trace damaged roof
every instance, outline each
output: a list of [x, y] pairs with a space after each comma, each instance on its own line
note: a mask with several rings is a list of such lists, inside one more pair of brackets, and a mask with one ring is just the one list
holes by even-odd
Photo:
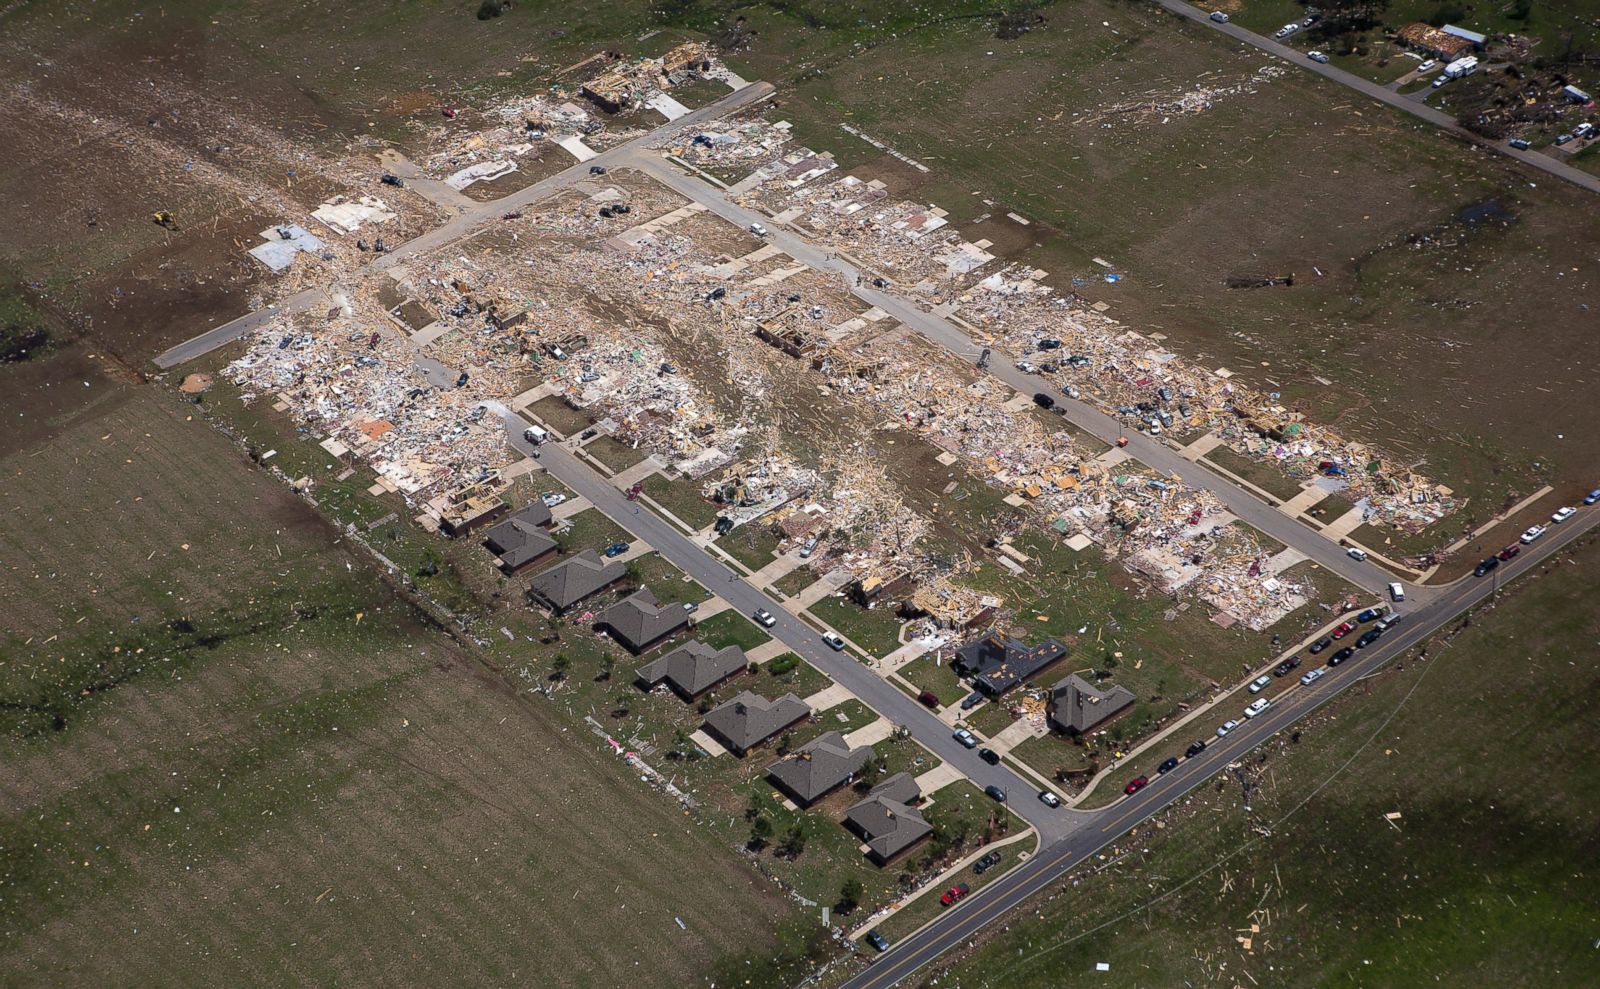
[[532, 562], [558, 547], [558, 543], [545, 529], [551, 518], [550, 510], [541, 502], [536, 501], [485, 531], [485, 546], [498, 557], [504, 570], [514, 570]]

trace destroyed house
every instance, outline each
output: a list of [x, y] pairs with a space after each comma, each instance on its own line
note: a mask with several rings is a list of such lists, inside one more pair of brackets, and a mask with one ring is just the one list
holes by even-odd
[[453, 538], [468, 534], [475, 529], [494, 522], [509, 511], [509, 506], [496, 496], [478, 496], [468, 498], [445, 509], [440, 518], [440, 531]]
[[1471, 52], [1473, 45], [1471, 41], [1451, 34], [1422, 22], [1415, 22], [1402, 27], [1397, 33], [1398, 40], [1405, 46], [1439, 59], [1453, 60]]
[[649, 588], [641, 588], [626, 598], [602, 610], [596, 617], [596, 627], [607, 632], [632, 653], [640, 654], [689, 623], [689, 612], [679, 603], [660, 604]]
[[958, 674], [971, 676], [976, 687], [990, 697], [996, 697], [1029, 680], [1064, 657], [1067, 651], [1065, 646], [1055, 639], [1049, 639], [1031, 648], [1015, 638], [991, 634], [972, 640], [958, 649], [950, 663]]
[[498, 559], [501, 570], [508, 574], [514, 574], [524, 571], [557, 551], [560, 544], [546, 531], [552, 519], [549, 509], [542, 502], [536, 501], [485, 531], [485, 545]]
[[622, 72], [613, 70], [605, 73], [583, 84], [580, 90], [581, 95], [595, 103], [608, 113], [616, 113], [629, 101], [632, 90], [632, 80]]
[[941, 628], [961, 631], [974, 628], [988, 621], [1002, 602], [999, 598], [955, 586], [941, 580], [930, 586], [917, 586], [902, 610], [909, 617], [928, 617]]
[[675, 86], [690, 80], [694, 74], [708, 72], [711, 68], [711, 61], [704, 45], [690, 42], [678, 45], [663, 55], [661, 61], [661, 71]]
[[638, 680], [648, 688], [664, 683], [686, 702], [694, 700], [747, 668], [748, 661], [744, 651], [735, 645], [716, 650], [699, 640], [688, 643], [638, 669]]
[[587, 550], [573, 558], [539, 573], [529, 583], [528, 594], [532, 601], [558, 614], [624, 578], [627, 572], [624, 564], [614, 561], [603, 561], [595, 551]]
[[744, 691], [736, 697], [712, 710], [705, 718], [704, 727], [709, 734], [730, 751], [741, 756], [810, 715], [810, 708], [796, 695], [790, 692], [774, 702], [749, 691]]
[[1074, 673], [1055, 684], [1051, 689], [1048, 706], [1048, 720], [1050, 728], [1071, 736], [1087, 734], [1129, 710], [1137, 698], [1128, 689], [1119, 685], [1102, 690]]
[[838, 731], [830, 731], [813, 740], [783, 759], [768, 767], [767, 774], [776, 786], [802, 807], [809, 805], [850, 780], [866, 763], [872, 755], [871, 746], [865, 746], [852, 749]]
[[868, 856], [876, 864], [882, 866], [902, 854], [932, 833], [932, 827], [911, 803], [920, 797], [920, 790], [909, 774], [899, 773], [872, 788], [867, 798], [851, 806], [845, 814], [845, 826], [866, 843]]
[[846, 592], [849, 598], [864, 607], [886, 596], [893, 597], [912, 585], [913, 578], [909, 570], [899, 569], [880, 574], [872, 574], [857, 580], [848, 585]]

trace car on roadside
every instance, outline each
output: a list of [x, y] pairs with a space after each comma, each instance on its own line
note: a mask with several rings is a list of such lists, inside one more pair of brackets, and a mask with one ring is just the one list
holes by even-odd
[[1528, 528], [1520, 537], [1520, 542], [1525, 545], [1532, 543], [1544, 535], [1547, 531], [1547, 527], [1542, 525], [1535, 525]]
[[618, 556], [627, 552], [631, 545], [626, 542], [616, 542], [607, 547], [604, 551], [604, 556], [609, 558]]
[[1322, 52], [1317, 50], [1308, 52], [1307, 57], [1312, 61], [1321, 64], [1325, 64], [1330, 61], [1329, 56]]
[[1355, 644], [1357, 649], [1363, 649], [1379, 639], [1383, 633], [1383, 630], [1375, 628], [1365, 633], [1359, 637]]
[[945, 906], [950, 906], [967, 896], [970, 891], [969, 885], [962, 883], [958, 883], [945, 891], [940, 898], [940, 903]]
[[885, 952], [889, 949], [890, 944], [885, 937], [875, 930], [868, 931], [864, 938], [870, 945], [880, 953]]
[[1341, 649], [1330, 657], [1328, 664], [1329, 667], [1336, 667], [1352, 657], [1356, 651], [1351, 647], [1346, 647]]
[[1033, 399], [1034, 403], [1042, 409], [1049, 410], [1054, 408], [1055, 404], [1054, 398], [1044, 392], [1034, 394]]
[[1193, 758], [1205, 751], [1207, 743], [1203, 740], [1197, 740], [1188, 747], [1185, 752], [1185, 758]]
[[1332, 631], [1331, 636], [1334, 639], [1340, 639], [1355, 631], [1358, 626], [1356, 622], [1352, 621], [1345, 621]]
[[1133, 779], [1125, 786], [1124, 791], [1126, 795], [1133, 795], [1148, 785], [1149, 781], [1148, 777], [1142, 775]]
[[1564, 133], [1557, 136], [1554, 140], [1554, 144], [1559, 147], [1571, 143], [1574, 139], [1574, 135], [1570, 133]]
[[1216, 734], [1219, 738], [1224, 737], [1239, 726], [1240, 722], [1233, 720], [1229, 720], [1216, 729]]
[[768, 236], [768, 230], [760, 223], [752, 223], [749, 227], [749, 232], [758, 237], [764, 237]]
[[1349, 557], [1357, 561], [1365, 561], [1368, 554], [1362, 549], [1358, 547], [1349, 547], [1346, 552]]
[[981, 875], [985, 873], [1003, 860], [1002, 854], [998, 851], [991, 851], [979, 859], [973, 866], [973, 870], [975, 874]]
[[1001, 760], [1001, 756], [992, 749], [987, 747], [983, 747], [978, 750], [979, 757], [985, 762], [991, 765], [998, 765]]
[[1301, 664], [1301, 658], [1297, 656], [1293, 656], [1281, 662], [1274, 670], [1273, 675], [1280, 678], [1287, 675]]
[[1403, 617], [1399, 614], [1392, 614], [1378, 623], [1375, 627], [1379, 632], [1386, 632], [1392, 627], [1400, 622]]
[[1248, 691], [1253, 694], [1259, 693], [1272, 683], [1272, 677], [1264, 674], [1249, 684]]
[[985, 698], [981, 692], [975, 691], [961, 701], [960, 708], [963, 711], [968, 711], [976, 707], [982, 703]]
[[1519, 150], [1529, 150], [1531, 147], [1531, 142], [1523, 138], [1513, 138], [1508, 141], [1508, 145], [1513, 148]]
[[1321, 667], [1309, 671], [1301, 677], [1300, 682], [1303, 685], [1308, 685], [1325, 676], [1327, 672], [1327, 667]]
[[1209, 19], [1214, 22], [1222, 24], [1228, 23], [1230, 18], [1227, 13], [1220, 11], [1214, 11], [1209, 14]]
[[1313, 655], [1320, 653], [1331, 646], [1333, 641], [1331, 637], [1324, 637], [1319, 639], [1310, 646], [1308, 652]]
[[763, 627], [770, 628], [776, 624], [777, 618], [767, 609], [763, 608], [759, 608], [754, 611], [753, 616], [756, 622]]
[[594, 175], [603, 175], [607, 173], [607, 168], [604, 166], [594, 165], [589, 167], [589, 174]]
[[1583, 499], [1583, 505], [1588, 506], [1593, 505], [1600, 501], [1600, 487], [1588, 493]]
[[979, 746], [979, 741], [970, 731], [965, 728], [958, 728], [953, 731], [952, 736], [959, 744], [968, 749], [973, 749]]
[[1508, 561], [1520, 554], [1521, 548], [1519, 544], [1513, 544], [1501, 550], [1497, 555], [1501, 561]]
[[1164, 775], [1178, 766], [1179, 762], [1178, 758], [1174, 757], [1169, 757], [1160, 764], [1157, 769], [1158, 775]]
[[1401, 582], [1390, 582], [1387, 586], [1391, 601], [1398, 603], [1404, 601], [1406, 597], [1404, 586]]
[[1555, 524], [1559, 524], [1564, 522], [1576, 514], [1576, 509], [1570, 506], [1563, 506], [1551, 515], [1551, 522]]
[[834, 651], [842, 652], [845, 648], [846, 644], [842, 637], [837, 633], [832, 631], [822, 633], [821, 638], [824, 644]]
[[937, 710], [940, 706], [939, 698], [936, 694], [928, 690], [922, 690], [918, 696], [918, 701], [931, 709]]
[[1385, 614], [1387, 609], [1382, 607], [1378, 607], [1364, 610], [1357, 615], [1356, 619], [1358, 623], [1366, 623], [1374, 621], [1380, 618]]
[[991, 799], [999, 803], [1005, 803], [1007, 799], [1007, 793], [997, 785], [991, 784], [984, 787], [984, 793]]
[[1253, 718], [1259, 715], [1271, 707], [1272, 701], [1266, 698], [1260, 698], [1246, 707], [1243, 714], [1247, 718]]
[[1038, 795], [1038, 799], [1047, 806], [1053, 808], [1058, 808], [1061, 804], [1061, 800], [1054, 792], [1047, 790], [1041, 790]]
[[1280, 40], [1285, 39], [1298, 30], [1300, 26], [1298, 22], [1285, 25], [1275, 32], [1274, 37]]
[[1481, 561], [1475, 568], [1473, 572], [1475, 577], [1481, 577], [1489, 573], [1499, 566], [1501, 560], [1496, 556], [1491, 556]]

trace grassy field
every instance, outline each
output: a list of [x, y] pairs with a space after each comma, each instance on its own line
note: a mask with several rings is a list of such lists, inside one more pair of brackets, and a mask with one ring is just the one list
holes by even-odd
[[898, 671], [899, 676], [911, 684], [919, 691], [926, 690], [936, 695], [943, 707], [957, 703], [971, 692], [959, 679], [948, 663], [936, 663], [934, 657], [925, 655], [909, 663]]
[[693, 481], [685, 479], [671, 480], [659, 473], [649, 477], [642, 482], [642, 492], [694, 530], [698, 531], [712, 524], [718, 513], [716, 506], [704, 499]]
[[[1581, 656], [1600, 628], [1588, 599], [1600, 549], [1591, 538], [1581, 550], [1512, 588], [1494, 609], [1474, 612], [1469, 625], [1428, 643], [1426, 660], [1413, 654], [1300, 726], [1298, 741], [1280, 737], [1241, 762], [1241, 777], [1225, 776], [1166, 814], [1161, 825], [1118, 844], [1108, 863], [1035, 904], [1025, 918], [920, 981], [978, 989], [1030, 986], [1070, 972], [1089, 980], [1098, 961], [1147, 985], [1226, 984], [1416, 986], [1588, 985], [1600, 977], [1589, 920], [1600, 907], [1595, 891], [1600, 748], [1584, 717], [1600, 682]], [[1251, 785], [1248, 801], [1241, 799], [1241, 778]]]
[[169, 396], [101, 381], [112, 395], [44, 443], [0, 459], [0, 607], [6, 616], [0, 664], [0, 791], [0, 980], [9, 985], [255, 983], [266, 970], [297, 984], [505, 982], [550, 965], [542, 980], [568, 986], [689, 983], [753, 950], [771, 953], [788, 904], [711, 833], [692, 825], [597, 744], [582, 744], [550, 710], [526, 702], [392, 590], [307, 506]]
[[876, 656], [886, 656], [900, 647], [899, 635], [902, 624], [892, 607], [880, 603], [878, 607], [866, 609], [845, 598], [830, 595], [814, 603], [807, 610], [817, 618]]

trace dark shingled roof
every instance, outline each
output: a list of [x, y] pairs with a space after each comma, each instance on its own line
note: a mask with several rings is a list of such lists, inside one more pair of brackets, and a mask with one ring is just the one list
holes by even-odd
[[851, 806], [846, 812], [845, 825], [867, 842], [870, 857], [880, 864], [886, 863], [931, 833], [932, 827], [918, 811], [896, 797], [921, 795], [913, 779], [903, 772], [875, 786], [867, 798]]
[[959, 648], [952, 660], [952, 667], [959, 673], [973, 676], [977, 688], [993, 698], [1028, 680], [1066, 655], [1066, 647], [1055, 639], [1049, 639], [1031, 648], [1015, 638], [991, 634], [971, 641]]
[[601, 611], [596, 618], [596, 624], [605, 626], [615, 638], [634, 653], [641, 652], [667, 635], [688, 624], [689, 614], [680, 603], [660, 605], [651, 590], [642, 588], [631, 595]]
[[530, 594], [557, 610], [563, 610], [620, 580], [627, 574], [625, 564], [615, 561], [603, 562], [594, 550], [586, 550], [576, 557], [541, 572], [530, 581], [529, 588]]
[[809, 804], [841, 785], [862, 768], [873, 752], [869, 745], [851, 749], [840, 732], [830, 731], [818, 737], [784, 759], [769, 766], [766, 772], [773, 781], [799, 803]]
[[534, 502], [506, 519], [489, 528], [485, 533], [485, 546], [499, 558], [501, 567], [507, 571], [514, 571], [535, 561], [558, 546], [557, 542], [545, 529], [551, 518], [549, 509], [540, 502]]
[[736, 697], [712, 710], [705, 718], [705, 728], [721, 742], [737, 754], [741, 755], [810, 714], [810, 708], [796, 695], [791, 692], [773, 702], [746, 690]]
[[1135, 695], [1126, 688], [1118, 685], [1103, 691], [1074, 673], [1055, 684], [1051, 690], [1047, 716], [1052, 726], [1068, 734], [1083, 734], [1120, 713], [1136, 701]]
[[691, 700], [745, 669], [749, 663], [745, 654], [737, 645], [714, 650], [704, 642], [696, 640], [688, 643], [645, 665], [638, 670], [638, 679], [651, 686], [665, 681], [673, 691], [686, 700]]

